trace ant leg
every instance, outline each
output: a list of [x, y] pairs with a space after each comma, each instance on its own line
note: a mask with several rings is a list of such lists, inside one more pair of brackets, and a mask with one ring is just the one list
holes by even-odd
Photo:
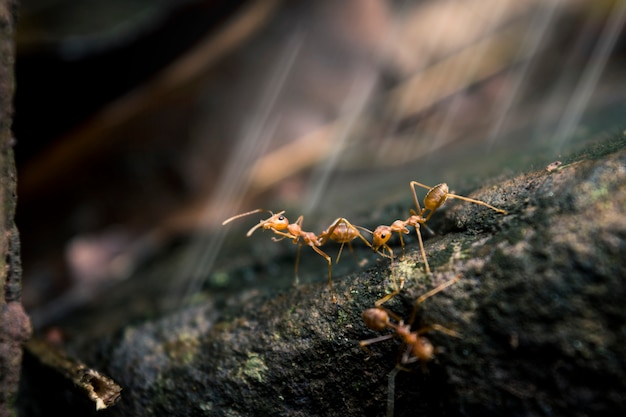
[[275, 234], [281, 236], [280, 238], [273, 237], [272, 239], [275, 243], [276, 242], [280, 241], [286, 238], [294, 239], [297, 240], [297, 236], [295, 236], [290, 233], [288, 233], [272, 229], [271, 229]]
[[382, 247], [388, 251], [389, 251], [389, 255], [385, 253], [380, 251], [380, 249], [374, 251], [377, 253], [382, 257], [391, 259], [393, 262], [394, 256], [393, 252], [391, 248], [388, 244], [383, 244], [385, 245], [381, 245]]
[[387, 334], [385, 335], [384, 335], [369, 339], [365, 340], [359, 342], [360, 347], [365, 348], [366, 346], [386, 340], [394, 338], [394, 334]]
[[456, 331], [437, 324], [433, 324], [420, 329], [415, 334], [420, 335], [429, 331], [433, 330], [438, 331], [447, 335], [454, 337], [461, 338], [460, 334]]
[[421, 223], [421, 227], [423, 227], [427, 230], [430, 235], [436, 235], [435, 231], [434, 231], [425, 223]]
[[[360, 233], [359, 232], [357, 236], [369, 247], [372, 248], [372, 244], [366, 239], [365, 240], [364, 236]], [[360, 226], [352, 226], [363, 231], [367, 232], [371, 235], [373, 235], [373, 232], [370, 230], [364, 227]]]
[[298, 246], [295, 263], [294, 276], [294, 284], [292, 284], [296, 287], [299, 286], [299, 274], [298, 276], [299, 263], [301, 252], [302, 244], [298, 245]]
[[397, 232], [398, 234], [401, 246], [402, 252], [401, 260], [404, 260], [405, 254], [405, 244], [403, 239], [402, 232], [399, 231]]
[[450, 193], [448, 193], [447, 196], [449, 198], [454, 198], [462, 200], [480, 205], [487, 207], [499, 213], [506, 214], [507, 214], [507, 211], [495, 207], [489, 204], [482, 201]]
[[337, 303], [337, 300], [332, 287], [332, 261], [330, 257], [325, 253], [317, 247], [311, 245], [311, 248], [321, 256], [325, 258], [328, 264], [328, 280], [329, 290], [330, 290], [333, 303]]
[[394, 288], [393, 292], [387, 294], [375, 302], [375, 307], [380, 307], [380, 306], [400, 293], [404, 285], [404, 277], [402, 276], [400, 281], [400, 285], [398, 285], [395, 274], [395, 269], [393, 266], [394, 258], [392, 249], [389, 245], [385, 244], [384, 247], [386, 249], [390, 252], [390, 269], [392, 277], [392, 281]]
[[395, 393], [395, 380], [397, 373], [401, 371], [401, 367], [400, 369], [397, 365], [388, 375], [388, 382], [387, 405], [387, 410], [386, 417], [394, 417]]
[[421, 255], [425, 265], [425, 272], [426, 274], [430, 274], [431, 272], [427, 259], [424, 247], [423, 241], [421, 236], [420, 227], [418, 223], [415, 227], [415, 228], [419, 243]]
[[426, 208], [422, 209], [419, 203], [416, 192], [415, 185], [417, 185], [423, 188], [429, 189], [430, 190], [431, 188], [415, 181], [410, 181], [410, 186], [412, 193], [415, 205], [416, 205], [417, 210], [416, 214], [422, 216], [426, 210]]
[[400, 293], [401, 290], [396, 283], [394, 278], [394, 286], [395, 288], [393, 292], [387, 294], [383, 297], [375, 302], [375, 307], [379, 307], [383, 304], [389, 300], [393, 298]]
[[341, 243], [340, 248], [338, 254], [336, 258], [336, 260], [335, 264], [338, 264], [339, 261], [344, 247], [345, 243]]
[[[355, 232], [357, 232], [357, 237], [361, 239], [367, 246], [371, 248], [372, 246], [372, 245], [368, 240], [364, 238], [360, 232], [355, 228]], [[366, 228], [365, 230], [367, 230]]]
[[416, 185], [422, 188], [429, 190], [433, 188], [434, 188], [418, 182], [416, 181], [411, 181], [410, 184], [412, 189], [415, 190], [415, 187]]
[[417, 299], [415, 304], [420, 304], [426, 300], [427, 299], [441, 291], [457, 282], [461, 279], [462, 275], [463, 274], [458, 274], [458, 275], [448, 281], [429, 291], [421, 296]]
[[339, 260], [343, 250], [345, 244], [347, 244], [349, 250], [356, 262], [357, 261], [358, 263], [358, 259], [357, 259], [351, 242], [343, 242], [345, 243], [341, 243], [340, 249], [338, 254], [336, 260], [335, 264], [338, 264]]
[[432, 289], [426, 293], [417, 298], [416, 302], [415, 300], [413, 311], [412, 311], [409, 323], [412, 324], [414, 321], [417, 312], [418, 306], [422, 303], [427, 299], [440, 292], [450, 286], [454, 284], [460, 280], [463, 274], [458, 274], [457, 276], [446, 282]]

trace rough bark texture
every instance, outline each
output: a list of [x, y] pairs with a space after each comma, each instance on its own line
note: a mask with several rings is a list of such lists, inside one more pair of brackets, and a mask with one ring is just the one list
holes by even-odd
[[30, 322], [21, 305], [21, 269], [19, 247], [19, 236], [14, 223], [16, 196], [16, 177], [12, 150], [13, 138], [11, 133], [12, 103], [14, 88], [13, 66], [14, 62], [14, 49], [13, 38], [16, 10], [16, 2], [12, 1], [0, 0], [0, 417], [8, 416], [14, 414], [13, 405], [18, 386], [22, 353], [22, 345], [30, 335]]
[[[505, 216], [474, 204], [450, 201], [428, 224], [438, 233], [424, 242], [433, 273], [425, 275], [414, 235], [408, 236], [407, 256], [390, 267], [389, 260], [379, 260], [372, 266], [348, 275], [335, 274], [336, 305], [330, 301], [320, 261], [320, 279], [293, 289], [283, 288], [279, 293], [253, 288], [228, 297], [211, 280], [191, 305], [157, 318], [124, 318], [123, 306], [143, 298], [139, 287], [148, 293], [156, 283], [157, 273], [173, 274], [165, 257], [140, 276], [129, 300], [111, 292], [106, 303], [74, 323], [74, 330], [83, 336], [68, 341], [66, 348], [116, 380], [124, 389], [120, 403], [106, 411], [106, 415], [135, 416], [167, 415], [180, 416], [346, 416], [385, 415], [389, 376], [402, 350], [397, 339], [382, 341], [362, 350], [358, 342], [381, 334], [365, 328], [360, 314], [390, 290], [391, 277], [405, 277], [405, 289], [385, 306], [407, 320], [417, 296], [461, 273], [462, 280], [421, 304], [415, 327], [439, 324], [461, 333], [459, 338], [435, 331], [427, 335], [438, 349], [437, 358], [424, 366], [412, 365], [395, 377], [395, 415], [540, 416], [576, 416], [623, 415], [626, 409], [626, 312], [624, 308], [626, 265], [626, 139], [621, 135], [570, 157], [558, 168], [531, 172], [488, 185], [470, 195], [510, 211]], [[27, 375], [32, 397], [39, 400], [24, 408], [31, 415], [44, 415], [54, 408], [66, 415], [86, 415], [91, 411], [72, 404], [41, 374], [36, 374], [34, 363]], [[241, 287], [248, 275], [291, 279], [291, 267], [280, 269], [268, 261], [269, 267], [245, 265], [220, 275], [221, 285]], [[411, 204], [409, 198], [400, 209], [388, 209], [386, 223], [407, 215]], [[353, 261], [346, 255], [341, 264]], [[45, 413], [37, 405], [46, 404]]]

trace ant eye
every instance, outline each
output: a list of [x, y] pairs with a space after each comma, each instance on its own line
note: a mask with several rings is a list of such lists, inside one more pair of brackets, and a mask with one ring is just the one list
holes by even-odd
[[382, 239], [386, 238], [387, 234], [386, 233], [382, 233], [381, 236], [381, 238], [384, 238]]
[[285, 220], [285, 216], [282, 215], [278, 217], [279, 222], [280, 221], [284, 221]]

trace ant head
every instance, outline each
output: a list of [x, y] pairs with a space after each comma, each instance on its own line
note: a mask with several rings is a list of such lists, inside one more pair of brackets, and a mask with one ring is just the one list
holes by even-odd
[[289, 221], [284, 215], [284, 211], [278, 213], [273, 215], [269, 218], [263, 221], [262, 224], [263, 229], [284, 230], [289, 226]]
[[387, 243], [390, 238], [392, 234], [391, 227], [382, 225], [376, 228], [373, 232], [373, 236], [372, 247], [376, 250]]
[[379, 331], [385, 329], [389, 324], [389, 317], [388, 313], [384, 310], [380, 308], [370, 308], [363, 311], [362, 316], [364, 322], [368, 328]]
[[251, 236], [257, 229], [262, 228], [265, 230], [269, 229], [276, 230], [285, 230], [289, 224], [288, 219], [284, 215], [285, 211], [281, 211], [281, 212], [274, 214], [270, 212], [273, 215], [269, 218], [261, 221], [247, 232], [246, 236]]

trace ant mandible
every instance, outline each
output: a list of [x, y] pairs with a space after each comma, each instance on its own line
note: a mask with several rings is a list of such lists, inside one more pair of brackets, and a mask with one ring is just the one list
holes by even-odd
[[395, 376], [405, 365], [419, 361], [424, 370], [427, 363], [434, 359], [436, 349], [430, 341], [423, 334], [433, 329], [455, 337], [460, 337], [457, 332], [436, 324], [421, 328], [416, 331], [410, 331], [418, 308], [425, 300], [459, 281], [462, 275], [458, 274], [457, 276], [422, 295], [415, 302], [410, 319], [406, 324], [399, 316], [379, 306], [365, 310], [361, 315], [367, 327], [373, 330], [380, 331], [390, 328], [394, 333], [389, 334], [366, 340], [360, 341], [360, 346], [364, 348], [368, 345], [396, 337], [400, 338], [406, 347], [402, 354], [399, 364], [389, 373], [388, 390], [387, 416], [393, 416], [395, 381]]
[[320, 235], [302, 230], [303, 215], [299, 216], [295, 223], [290, 223], [288, 219], [284, 216], [285, 210], [275, 214], [270, 211], [262, 209], [256, 209], [251, 211], [233, 216], [222, 223], [223, 226], [236, 219], [260, 212], [268, 212], [272, 215], [268, 219], [262, 220], [248, 231], [246, 236], [251, 236], [257, 229], [270, 230], [280, 237], [271, 238], [276, 242], [287, 238], [292, 239], [293, 243], [298, 245], [298, 249], [295, 264], [295, 282], [298, 283], [298, 270], [301, 247], [305, 245], [310, 247], [327, 261], [328, 267], [328, 283], [333, 302], [336, 302], [336, 297], [332, 288], [332, 258], [319, 248], [331, 240], [342, 244], [336, 260], [337, 263], [344, 246], [347, 242], [350, 246], [352, 240], [359, 238], [371, 248], [371, 244], [362, 235], [357, 228], [370, 232], [370, 231], [359, 226], [354, 226], [346, 218], [338, 218], [323, 232]]

